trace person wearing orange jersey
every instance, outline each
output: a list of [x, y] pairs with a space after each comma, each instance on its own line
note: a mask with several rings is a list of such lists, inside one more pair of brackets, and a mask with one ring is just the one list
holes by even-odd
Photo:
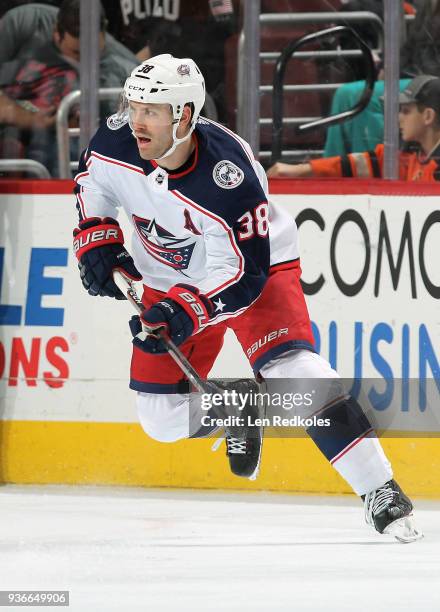
[[[399, 179], [410, 181], [440, 181], [440, 78], [427, 75], [422, 75], [413, 79], [399, 96], [399, 123], [402, 141], [405, 145], [399, 156]], [[297, 178], [316, 177], [336, 177], [379, 178], [383, 177], [384, 145], [379, 143], [374, 150], [342, 156], [315, 159], [306, 163], [296, 164], [276, 163], [267, 172], [268, 178], [281, 177]]]

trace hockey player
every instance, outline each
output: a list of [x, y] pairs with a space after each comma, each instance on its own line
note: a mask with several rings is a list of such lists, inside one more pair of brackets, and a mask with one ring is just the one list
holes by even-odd
[[[133, 279], [143, 281], [145, 311], [129, 323], [134, 336], [130, 387], [136, 391], [139, 421], [147, 434], [159, 441], [172, 442], [189, 436], [203, 436], [214, 428], [201, 427], [201, 406], [189, 400], [189, 384], [168, 354], [156, 330], [164, 329], [202, 376], [206, 378], [221, 348], [226, 328], [232, 329], [246, 353], [255, 374], [264, 379], [338, 379], [337, 373], [314, 350], [311, 326], [301, 286], [295, 222], [291, 216], [269, 203], [266, 176], [246, 143], [230, 130], [199, 116], [205, 97], [203, 76], [192, 59], [179, 59], [167, 54], [154, 57], [137, 67], [126, 81], [120, 112], [112, 116], [98, 131], [83, 155], [76, 185], [79, 226], [74, 232], [74, 245], [83, 284], [90, 294], [123, 298], [111, 274], [117, 268]], [[405, 542], [421, 537], [411, 520], [412, 505], [393, 479], [391, 467], [365, 416], [353, 398], [337, 395], [320, 408], [320, 415], [332, 419], [332, 435], [322, 436], [318, 427], [307, 431], [322, 452], [365, 502], [366, 520], [380, 532], [392, 533]], [[240, 434], [226, 429], [227, 452], [233, 473], [250, 477], [258, 470], [262, 439], [245, 428]], [[132, 258], [124, 248], [124, 238], [116, 218], [121, 206], [133, 226]], [[239, 382], [234, 388], [252, 389], [252, 383]]]

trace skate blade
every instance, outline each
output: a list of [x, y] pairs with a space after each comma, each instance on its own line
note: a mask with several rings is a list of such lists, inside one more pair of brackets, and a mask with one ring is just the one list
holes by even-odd
[[[263, 447], [264, 435], [264, 431], [265, 429], [263, 425], [260, 429], [261, 440], [258, 461], [255, 469], [251, 476], [248, 477], [249, 480], [254, 481], [256, 480], [259, 474], [261, 465], [262, 451]], [[266, 407], [264, 403], [260, 407], [260, 411], [259, 418], [262, 418], [264, 423], [264, 419], [266, 416]], [[264, 393], [266, 391], [267, 387], [266, 383], [262, 382], [258, 384], [260, 393]]]
[[255, 481], [259, 475], [261, 462], [262, 444], [262, 440], [260, 445], [260, 449], [257, 466], [256, 467], [254, 471], [248, 478], [251, 481]]
[[222, 443], [225, 439], [224, 436], [220, 436], [220, 437], [216, 439], [214, 443], [212, 444], [211, 449], [214, 452], [216, 452]]
[[391, 523], [385, 528], [384, 533], [394, 536], [400, 543], [410, 543], [422, 539], [424, 536], [423, 532], [417, 529], [412, 516], [410, 515], [396, 520]]
[[254, 481], [256, 480], [258, 476], [260, 471], [262, 452], [264, 437], [264, 427], [262, 427], [261, 430], [261, 441], [260, 445], [259, 454], [257, 465], [254, 471], [251, 476], [248, 477], [249, 480]]

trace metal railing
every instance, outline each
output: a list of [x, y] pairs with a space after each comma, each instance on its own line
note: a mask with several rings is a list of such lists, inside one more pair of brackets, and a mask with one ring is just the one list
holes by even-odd
[[10, 173], [23, 172], [41, 179], [48, 179], [52, 178], [47, 168], [41, 163], [31, 159], [0, 159], [0, 173]]
[[[77, 162], [72, 162], [70, 155], [70, 140], [74, 137], [79, 137], [80, 132], [78, 128], [69, 128], [69, 115], [73, 106], [79, 102], [81, 95], [80, 90], [75, 90], [63, 98], [58, 109], [56, 119], [57, 151], [58, 149], [58, 172], [59, 178], [72, 178], [71, 168], [73, 164], [77, 164]], [[121, 88], [102, 88], [98, 90], [99, 101], [115, 99], [121, 94]]]
[[273, 117], [272, 140], [272, 164], [280, 160], [282, 156], [282, 134], [284, 125], [283, 116], [283, 99], [285, 90], [284, 81], [288, 62], [295, 57], [301, 47], [317, 41], [342, 35], [351, 36], [362, 52], [366, 74], [364, 88], [361, 96], [353, 107], [345, 111], [332, 115], [303, 122], [296, 127], [295, 132], [299, 134], [321, 127], [329, 127], [345, 121], [352, 118], [364, 110], [370, 101], [376, 79], [376, 70], [372, 53], [367, 44], [359, 37], [355, 31], [346, 26], [337, 26], [307, 34], [298, 39], [291, 41], [284, 49], [278, 59], [275, 68], [273, 79], [273, 95], [272, 99]]
[[[266, 25], [280, 26], [291, 25], [304, 25], [364, 23], [369, 23], [376, 29], [378, 38], [377, 52], [383, 49], [383, 23], [379, 16], [370, 11], [340, 12], [293, 13], [279, 13], [257, 14], [255, 10], [249, 14], [249, 22], [240, 34], [238, 50], [237, 89], [237, 132], [252, 145], [256, 153], [260, 153], [260, 142], [259, 131], [261, 122], [259, 105], [255, 104], [255, 100], [259, 101], [261, 94], [272, 93], [273, 85], [259, 85], [260, 62], [274, 62], [280, 54], [273, 52], [260, 53], [260, 27]], [[354, 57], [359, 56], [359, 49], [337, 51], [311, 51], [299, 53], [295, 56], [302, 59], [329, 57]], [[323, 84], [318, 83], [305, 85], [285, 85], [285, 91], [313, 91], [334, 90], [342, 84], [336, 83]], [[258, 32], [258, 53], [251, 53], [251, 49], [245, 39], [245, 33], [253, 31]], [[295, 118], [288, 117], [283, 120], [287, 123]], [[249, 80], [249, 75], [253, 75], [253, 79]], [[322, 117], [313, 117], [316, 121]]]

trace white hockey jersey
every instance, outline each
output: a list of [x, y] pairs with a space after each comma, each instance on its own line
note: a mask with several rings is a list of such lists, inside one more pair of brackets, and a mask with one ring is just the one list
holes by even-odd
[[75, 179], [78, 211], [81, 219], [95, 216], [117, 218], [119, 208], [123, 208], [134, 228], [131, 252], [137, 268], [142, 274], [145, 285], [165, 292], [178, 282], [194, 285], [213, 300], [216, 310], [211, 323], [240, 314], [261, 294], [271, 266], [298, 259], [296, 224], [292, 217], [269, 202], [266, 176], [260, 164], [254, 160], [250, 146], [231, 131], [209, 120], [200, 117], [193, 134], [195, 149], [189, 160], [178, 170], [168, 172], [154, 162], [142, 160], [128, 124], [115, 125], [111, 118], [97, 132], [81, 159], [79, 172]]

